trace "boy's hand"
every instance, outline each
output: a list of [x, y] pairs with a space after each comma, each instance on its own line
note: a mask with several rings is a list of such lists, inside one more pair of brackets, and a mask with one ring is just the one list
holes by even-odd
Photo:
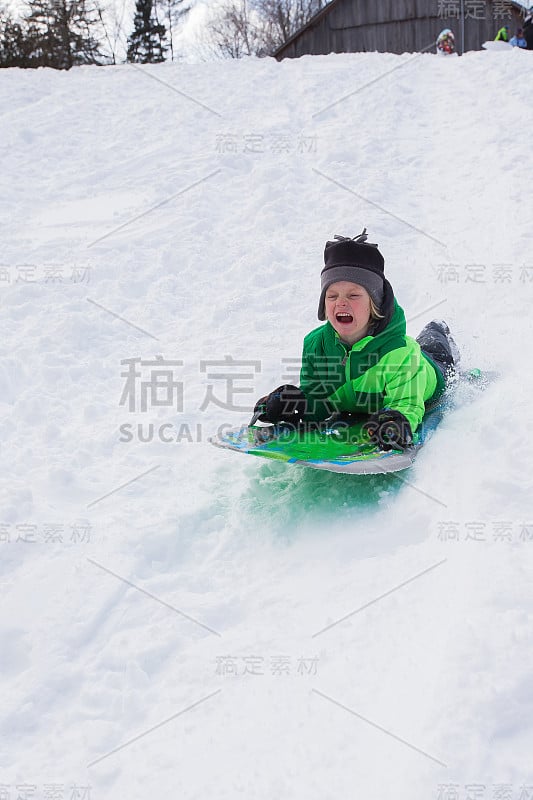
[[250, 424], [252, 425], [258, 420], [271, 423], [286, 422], [297, 424], [301, 423], [306, 412], [307, 406], [307, 401], [305, 396], [301, 390], [297, 387], [292, 385], [282, 385], [266, 396], [257, 401], [254, 411], [254, 415]]
[[386, 408], [371, 415], [367, 422], [363, 425], [363, 429], [368, 433], [370, 441], [379, 446], [381, 450], [403, 449], [412, 443], [412, 432], [410, 424], [403, 414], [397, 411]]

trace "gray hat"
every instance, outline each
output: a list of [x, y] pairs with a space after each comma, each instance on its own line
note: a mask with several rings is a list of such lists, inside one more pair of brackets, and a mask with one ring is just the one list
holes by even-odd
[[328, 241], [325, 246], [324, 255], [325, 265], [321, 273], [321, 292], [317, 317], [321, 320], [325, 320], [325, 296], [327, 289], [330, 285], [339, 281], [349, 281], [357, 284], [366, 289], [378, 310], [383, 302], [384, 292], [384, 260], [376, 244], [366, 243], [367, 236], [365, 227], [362, 234], [353, 239], [346, 237], [336, 236], [334, 241]]

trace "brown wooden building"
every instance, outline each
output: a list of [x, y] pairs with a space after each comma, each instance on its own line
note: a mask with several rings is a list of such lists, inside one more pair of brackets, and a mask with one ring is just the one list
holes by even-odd
[[[435, 42], [440, 31], [447, 27], [454, 31], [458, 53], [462, 51], [461, 21], [460, 16], [461, 0], [332, 0], [273, 54], [279, 60], [289, 57], [335, 53], [376, 51], [397, 53], [426, 51], [435, 52]], [[478, 50], [485, 41], [492, 40], [502, 25], [509, 25], [512, 37], [523, 20], [524, 10], [520, 3], [509, 0], [463, 0], [465, 14], [464, 27], [464, 50]]]

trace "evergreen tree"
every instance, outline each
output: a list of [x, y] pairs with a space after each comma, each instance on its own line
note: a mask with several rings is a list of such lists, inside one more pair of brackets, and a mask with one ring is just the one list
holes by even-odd
[[164, 54], [167, 48], [165, 41], [166, 31], [165, 26], [159, 23], [157, 17], [157, 10], [153, 0], [136, 0], [136, 7], [133, 24], [134, 29], [128, 40], [127, 61], [141, 63], [155, 63], [164, 61]]
[[91, 0], [29, 0], [28, 4], [29, 12], [25, 18], [27, 32], [32, 48], [32, 65], [52, 67], [58, 69], [68, 69], [76, 65], [102, 63], [97, 36], [101, 30], [96, 7], [91, 4]]

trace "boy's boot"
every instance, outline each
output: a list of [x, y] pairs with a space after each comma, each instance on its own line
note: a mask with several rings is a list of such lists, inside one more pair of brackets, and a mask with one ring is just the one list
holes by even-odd
[[422, 351], [428, 355], [432, 361], [436, 363], [441, 370], [446, 380], [452, 379], [457, 373], [459, 369], [460, 359], [460, 354], [457, 346], [450, 332], [448, 325], [442, 320], [433, 320], [424, 327], [416, 339], [420, 346]]

